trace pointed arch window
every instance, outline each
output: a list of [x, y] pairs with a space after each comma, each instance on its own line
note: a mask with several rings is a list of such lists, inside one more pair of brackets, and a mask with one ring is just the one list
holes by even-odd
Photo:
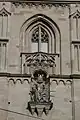
[[79, 30], [80, 24], [80, 11], [79, 10], [75, 10], [77, 11], [75, 12], [69, 16], [71, 18], [72, 22], [71, 21], [72, 27], [72, 39], [75, 40], [79, 40], [80, 38], [80, 32], [79, 34], [80, 28]]
[[74, 59], [73, 66], [74, 67], [73, 72], [80, 72], [80, 31], [79, 33], [80, 29], [80, 11], [78, 10], [77, 9], [75, 13], [74, 11], [74, 13], [70, 15], [70, 17], [72, 21], [71, 26], [72, 24], [71, 28], [72, 26], [72, 33], [71, 31], [72, 37], [72, 51], [73, 55], [72, 53]]
[[9, 16], [12, 14], [10, 13], [4, 8], [3, 7], [0, 11], [0, 72], [6, 71], [7, 67], [7, 57], [6, 59], [7, 55], [6, 57], [7, 53], [7, 44], [9, 40], [8, 39], [9, 26], [8, 22], [9, 24]]
[[31, 38], [32, 44], [31, 49], [32, 47], [32, 52], [48, 52], [49, 51], [48, 48], [49, 48], [48, 45], [49, 40], [49, 36], [46, 30], [40, 25], [38, 26], [36, 26], [38, 27], [34, 29], [32, 33], [32, 37]]
[[12, 13], [10, 13], [4, 8], [0, 10], [0, 37], [7, 37], [8, 35], [8, 19], [11, 14]]

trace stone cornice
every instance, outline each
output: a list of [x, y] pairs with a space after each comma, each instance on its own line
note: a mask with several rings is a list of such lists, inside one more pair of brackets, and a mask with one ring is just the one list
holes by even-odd
[[[76, 74], [68, 75], [64, 75], [56, 74], [58, 75], [53, 74], [49, 75], [50, 78], [63, 79], [80, 79], [80, 74]], [[27, 78], [25, 77], [30, 78], [31, 76], [31, 74], [19, 74], [5, 73], [1, 72], [0, 75], [0, 77], [14, 77]]]
[[30, 78], [32, 76], [29, 74], [15, 74], [4, 72], [0, 72], [0, 77], [15, 77], [22, 78], [25, 77], [23, 78], [27, 77]]
[[80, 41], [72, 41], [72, 44], [79, 44], [80, 46]]
[[30, 3], [28, 2], [33, 3], [31, 2], [38, 3], [63, 3], [68, 4], [66, 3], [71, 4], [80, 3], [80, 1], [78, 0], [64, 0], [66, 1], [62, 0], [42, 0], [44, 1], [40, 0], [32, 0], [34, 1], [28, 0], [0, 0], [0, 2], [26, 2]]
[[[16, 8], [20, 6], [23, 8], [25, 8], [27, 6], [30, 8], [32, 8], [34, 5], [37, 9], [40, 5], [40, 7], [45, 8], [46, 6], [50, 8], [52, 8], [52, 6], [57, 7], [61, 6], [61, 7], [65, 8], [63, 7], [69, 7], [70, 4], [80, 4], [80, 1], [68, 1], [70, 0], [65, 1], [61, 0], [63, 1], [50, 0], [46, 0], [42, 1], [38, 0], [40, 1], [36, 0], [32, 1], [28, 0], [29, 1], [25, 0], [4, 0], [4, 2], [11, 2], [13, 6], [17, 7]], [[0, 0], [0, 2], [3, 2], [3, 0]]]
[[5, 38], [1, 39], [0, 37], [0, 42], [8, 42], [10, 40], [8, 39], [3, 39]]
[[16, 8], [20, 6], [22, 6], [22, 8], [26, 7], [27, 5], [30, 9], [31, 8], [34, 6], [37, 8], [40, 6], [44, 9], [46, 6], [50, 8], [54, 7], [53, 6], [57, 7], [61, 6], [62, 7], [66, 7], [67, 6], [68, 8], [70, 3], [64, 2], [66, 3], [62, 2], [57, 2], [53, 1], [55, 2], [45, 1], [18, 1], [20, 2], [16, 1], [12, 1], [12, 3]]

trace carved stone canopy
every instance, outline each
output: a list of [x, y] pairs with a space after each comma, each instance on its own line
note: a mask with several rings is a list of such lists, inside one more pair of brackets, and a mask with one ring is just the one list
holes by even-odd
[[55, 62], [55, 58], [57, 54], [53, 54], [41, 52], [37, 52], [30, 54], [26, 54], [25, 57], [25, 62], [26, 62], [28, 67], [30, 67], [33, 72], [36, 70], [42, 69], [40, 70], [46, 71], [49, 69], [47, 68], [52, 68], [56, 66]]
[[26, 57], [26, 62], [28, 62], [28, 66], [38, 66], [36, 65], [42, 66], [44, 63], [44, 66], [54, 67], [53, 66], [55, 63], [55, 54], [49, 54], [42, 52], [36, 52], [32, 54], [27, 54]]

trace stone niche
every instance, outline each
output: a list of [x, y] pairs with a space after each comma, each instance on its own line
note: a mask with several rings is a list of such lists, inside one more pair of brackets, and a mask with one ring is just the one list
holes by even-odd
[[40, 116], [41, 116], [43, 112], [47, 115], [50, 109], [52, 108], [53, 104], [50, 99], [50, 80], [51, 79], [47, 78], [47, 73], [44, 71], [40, 69], [38, 70], [37, 70], [33, 73], [33, 77], [31, 78], [30, 87], [30, 101], [28, 103], [28, 108], [32, 115], [33, 115], [35, 111], [37, 115]]

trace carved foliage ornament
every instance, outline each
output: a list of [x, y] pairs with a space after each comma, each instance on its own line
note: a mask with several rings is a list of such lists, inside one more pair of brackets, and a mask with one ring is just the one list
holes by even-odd
[[[38, 44], [39, 40], [39, 36], [40, 38], [39, 31], [39, 27], [33, 31], [32, 36], [32, 42], [37, 42]], [[49, 38], [49, 37], [46, 31], [41, 27], [41, 42], [48, 42]]]
[[31, 66], [30, 67], [35, 69], [36, 71], [36, 67], [38, 69], [40, 69], [46, 70], [48, 68], [56, 66], [55, 65], [55, 55], [51, 54], [44, 53], [42, 52], [38, 52], [37, 54], [37, 52], [33, 54], [27, 54], [26, 56], [26, 60], [25, 61], [27, 62], [27, 66]]
[[31, 2], [33, 1], [29, 2], [30, 1], [26, 2], [28, 1], [24, 2], [12, 2], [12, 6], [13, 4], [16, 8], [20, 6], [24, 8], [24, 7], [29, 6], [27, 7], [31, 8], [35, 6], [37, 8], [40, 6], [44, 9], [46, 6], [50, 8], [54, 7], [52, 6], [57, 7], [63, 7], [63, 8], [67, 6], [68, 8], [69, 4], [59, 3], [51, 3], [53, 2], [50, 3], [46, 2], [42, 2], [42, 3], [38, 1], [39, 2]]

